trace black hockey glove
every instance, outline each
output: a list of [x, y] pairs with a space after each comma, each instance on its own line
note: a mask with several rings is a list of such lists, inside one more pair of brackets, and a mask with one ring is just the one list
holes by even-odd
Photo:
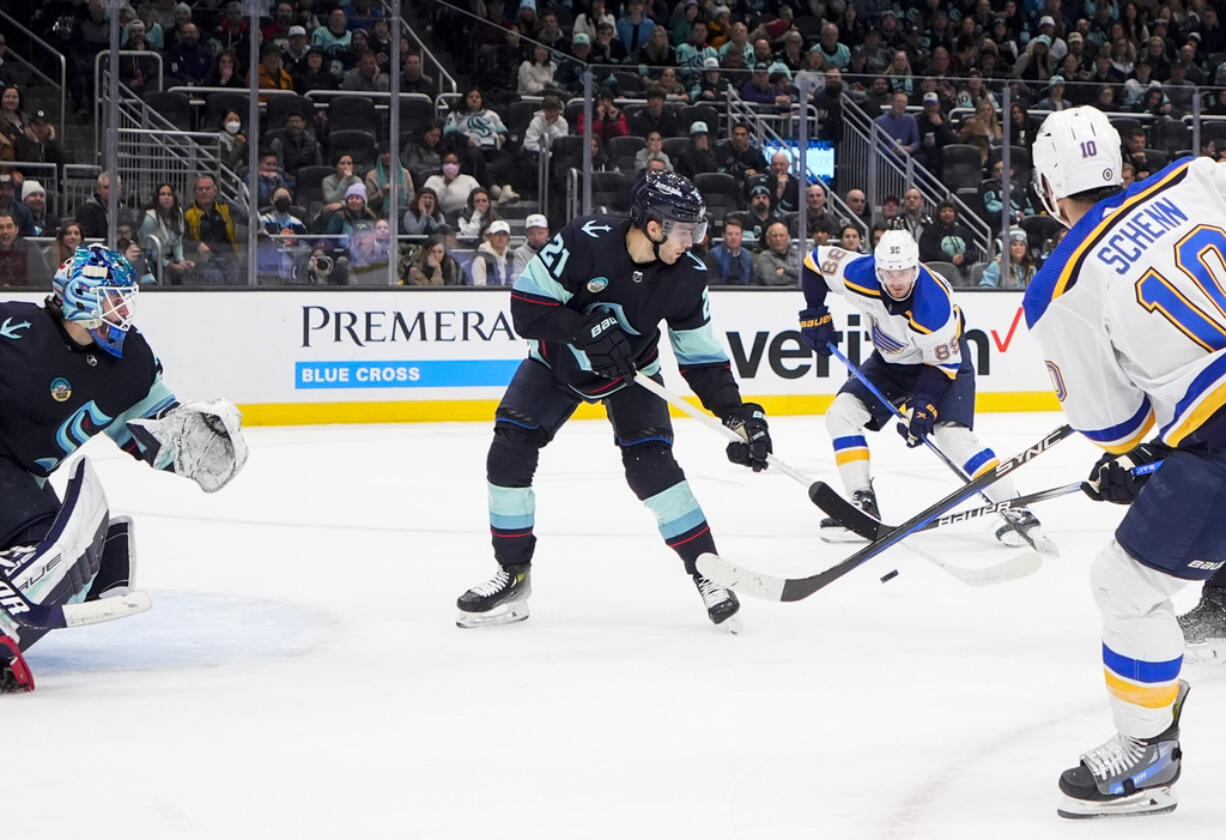
[[586, 354], [595, 373], [611, 379], [632, 374], [635, 370], [632, 344], [628, 336], [621, 328], [615, 315], [605, 310], [596, 310], [579, 323], [571, 343]]
[[1127, 453], [1116, 455], [1107, 452], [1096, 462], [1087, 480], [1081, 483], [1081, 490], [1094, 501], [1106, 501], [1117, 504], [1129, 504], [1135, 500], [1150, 476], [1149, 472], [1139, 475], [1134, 474], [1133, 468], [1160, 461], [1169, 454], [1170, 448], [1160, 444], [1149, 443], [1140, 445]]
[[799, 313], [802, 343], [822, 356], [831, 356], [831, 350], [828, 344], [838, 344], [841, 340], [843, 334], [835, 329], [832, 318], [826, 306], [822, 305], [817, 307], [802, 309]]
[[922, 444], [924, 440], [932, 434], [938, 415], [933, 399], [927, 395], [917, 394], [909, 400], [903, 411], [905, 416], [909, 411], [909, 423], [900, 422], [896, 426], [897, 431], [904, 439], [908, 447], [913, 448]]
[[768, 465], [767, 458], [773, 451], [773, 447], [764, 410], [758, 403], [745, 403], [727, 412], [722, 418], [725, 426], [744, 435], [746, 441], [729, 443], [726, 448], [727, 457], [733, 463], [750, 467], [756, 472], [766, 469]]

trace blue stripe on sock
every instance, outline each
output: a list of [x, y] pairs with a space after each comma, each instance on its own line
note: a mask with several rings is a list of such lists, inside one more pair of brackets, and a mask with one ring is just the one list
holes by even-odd
[[1104, 643], [1102, 647], [1103, 662], [1112, 672], [1135, 682], [1152, 683], [1170, 682], [1178, 677], [1181, 670], [1182, 656], [1163, 662], [1150, 662], [1126, 657], [1112, 650]]

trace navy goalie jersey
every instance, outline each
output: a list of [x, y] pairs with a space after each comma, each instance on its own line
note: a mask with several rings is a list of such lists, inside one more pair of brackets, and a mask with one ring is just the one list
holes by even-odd
[[709, 321], [708, 273], [704, 262], [687, 250], [672, 266], [660, 261], [637, 265], [627, 252], [626, 237], [631, 222], [621, 217], [602, 215], [574, 219], [557, 233], [530, 262], [516, 280], [511, 295], [511, 311], [516, 332], [530, 341], [530, 356], [552, 369], [558, 381], [588, 400], [598, 400], [627, 385], [623, 378], [608, 380], [593, 373], [586, 355], [570, 343], [580, 322], [594, 309], [613, 313], [631, 341], [637, 368], [651, 374], [658, 368], [658, 345], [663, 321], [682, 373], [705, 406], [714, 412], [741, 404], [739, 391], [731, 373], [729, 358]]
[[127, 420], [152, 416], [176, 404], [176, 398], [162, 382], [161, 366], [143, 336], [133, 327], [125, 337], [123, 358], [115, 357], [93, 345], [80, 346], [69, 337], [57, 313], [35, 304], [19, 302], [0, 303], [0, 445], [4, 455], [38, 476], [48, 476], [69, 455], [94, 435], [105, 432], [127, 451], [136, 455], [137, 447], [125, 425]]

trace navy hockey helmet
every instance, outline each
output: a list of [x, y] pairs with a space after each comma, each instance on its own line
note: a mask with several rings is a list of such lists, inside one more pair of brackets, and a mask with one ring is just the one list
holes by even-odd
[[87, 329], [99, 347], [114, 356], [121, 357], [123, 341], [133, 322], [136, 295], [139, 288], [130, 265], [122, 255], [99, 244], [77, 248], [73, 255], [56, 271], [52, 281], [53, 295], [64, 319], [79, 324]]
[[665, 239], [675, 232], [681, 235], [687, 235], [692, 243], [701, 243], [705, 238], [708, 224], [704, 199], [690, 180], [674, 172], [643, 172], [635, 181], [631, 188], [631, 224], [645, 231], [649, 221], [656, 221], [662, 225]]

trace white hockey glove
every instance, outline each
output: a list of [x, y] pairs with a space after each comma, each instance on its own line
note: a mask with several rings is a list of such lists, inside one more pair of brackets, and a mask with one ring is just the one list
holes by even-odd
[[247, 458], [248, 450], [240, 428], [241, 414], [234, 404], [223, 398], [204, 403], [188, 403], [177, 406], [160, 419], [140, 419], [127, 422], [127, 427], [142, 447], [141, 457], [157, 469], [163, 469], [172, 463], [175, 473], [194, 480], [206, 492], [215, 492], [225, 485], [241, 470]]

